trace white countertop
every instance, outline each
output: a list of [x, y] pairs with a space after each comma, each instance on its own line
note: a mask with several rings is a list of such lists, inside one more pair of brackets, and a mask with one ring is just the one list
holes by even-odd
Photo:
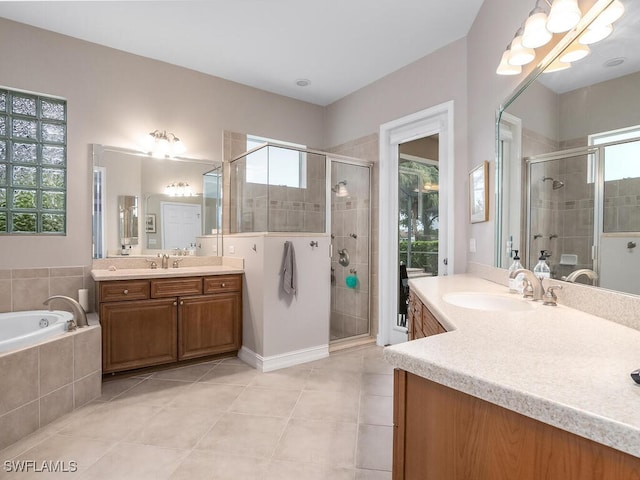
[[467, 274], [442, 277], [427, 277], [410, 280], [409, 285], [449, 332], [389, 347], [384, 350], [385, 359], [396, 367], [616, 449], [640, 458], [640, 387], [630, 378], [630, 372], [640, 367], [640, 331], [564, 306], [550, 307], [534, 301], [530, 310], [514, 312], [473, 310], [452, 305], [442, 299], [443, 295], [453, 292], [483, 292], [519, 298], [508, 293], [507, 287]]
[[220, 265], [210, 266], [195, 266], [172, 268], [165, 269], [159, 268], [154, 269], [148, 268], [120, 268], [115, 270], [103, 269], [92, 269], [91, 274], [95, 281], [119, 280], [142, 279], [176, 277], [206, 276], [230, 274], [243, 274], [243, 269], [235, 267]]

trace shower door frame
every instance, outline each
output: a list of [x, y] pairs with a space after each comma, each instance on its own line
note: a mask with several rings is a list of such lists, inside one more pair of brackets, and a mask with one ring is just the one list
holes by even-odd
[[[368, 288], [367, 292], [368, 312], [368, 332], [365, 334], [360, 334], [339, 339], [331, 340], [329, 331], [329, 345], [342, 343], [364, 338], [370, 337], [372, 329], [372, 305], [371, 301], [372, 297], [372, 247], [372, 196], [373, 188], [372, 183], [373, 163], [368, 161], [346, 156], [338, 155], [329, 153], [325, 153], [328, 168], [326, 177], [327, 199], [327, 231], [331, 237], [331, 229], [333, 212], [331, 207], [332, 181], [332, 176], [333, 162], [337, 162], [350, 165], [367, 168], [368, 170], [369, 203], [368, 212], [368, 240], [367, 251], [368, 273], [367, 278]], [[333, 259], [333, 238], [330, 238], [330, 259]], [[331, 314], [331, 304], [329, 313]]]

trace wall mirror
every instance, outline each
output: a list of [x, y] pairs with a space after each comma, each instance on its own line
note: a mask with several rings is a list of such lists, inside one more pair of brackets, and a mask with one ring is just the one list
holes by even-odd
[[598, 1], [585, 16], [577, 29], [568, 33], [538, 66], [516, 89], [498, 110], [496, 136], [496, 266], [507, 268], [512, 261], [513, 250], [519, 250], [525, 267], [532, 269], [543, 250], [551, 269], [553, 278], [577, 282], [640, 295], [640, 283], [632, 279], [640, 264], [640, 185], [640, 49], [640, 2], [624, 0], [625, 13], [614, 25], [610, 37], [590, 46], [591, 54], [562, 71], [545, 72], [562, 51], [583, 33], [589, 22], [612, 2]]
[[[132, 150], [93, 144], [92, 149], [93, 179], [93, 258], [127, 255], [156, 255], [161, 251], [165, 253], [207, 255], [218, 255], [222, 250], [221, 218], [222, 214], [222, 167], [220, 162], [180, 157], [159, 159]], [[127, 198], [126, 206], [131, 207], [134, 198], [137, 216], [128, 215], [125, 225], [123, 204]], [[136, 235], [123, 235], [125, 226], [128, 232], [135, 231]]]

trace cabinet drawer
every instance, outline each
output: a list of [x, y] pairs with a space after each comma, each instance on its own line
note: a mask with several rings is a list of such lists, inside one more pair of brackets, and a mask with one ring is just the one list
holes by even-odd
[[151, 280], [151, 297], [156, 298], [171, 297], [202, 294], [202, 277], [192, 277], [190, 278], [178, 278], [156, 279]]
[[242, 275], [220, 275], [218, 276], [206, 277], [204, 280], [204, 293], [207, 294], [222, 292], [241, 291], [242, 285]]
[[150, 294], [149, 280], [124, 280], [120, 281], [101, 282], [99, 285], [100, 302], [120, 301], [139, 300], [148, 299]]

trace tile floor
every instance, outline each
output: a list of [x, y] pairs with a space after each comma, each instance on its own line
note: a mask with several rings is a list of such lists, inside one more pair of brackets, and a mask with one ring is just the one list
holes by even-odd
[[[392, 429], [392, 369], [382, 358], [382, 347], [368, 346], [331, 354], [327, 359], [268, 373], [260, 373], [235, 358], [216, 361], [105, 382], [101, 399], [62, 418], [0, 452], [0, 478], [52, 478], [140, 480], [182, 479], [287, 480], [340, 480], [391, 479]], [[68, 467], [76, 461], [77, 473], [14, 472], [19, 460], [33, 461], [40, 471], [46, 464]]]

